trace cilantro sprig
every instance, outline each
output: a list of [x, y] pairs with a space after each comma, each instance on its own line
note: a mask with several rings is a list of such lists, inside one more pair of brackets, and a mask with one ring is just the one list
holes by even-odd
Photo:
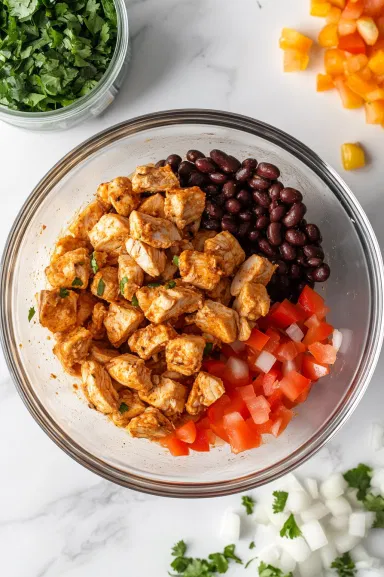
[[337, 574], [341, 577], [354, 577], [356, 574], [356, 569], [355, 565], [348, 551], [341, 556], [336, 558], [331, 564], [331, 568], [336, 569]]
[[282, 491], [274, 491], [273, 493], [274, 499], [273, 506], [272, 504], [273, 511], [274, 513], [278, 513], [283, 512], [288, 498], [288, 492]]
[[184, 541], [180, 540], [173, 548], [171, 553], [175, 558], [171, 564], [172, 569], [177, 572], [169, 575], [180, 577], [215, 577], [218, 573], [222, 574], [227, 572], [229, 567], [229, 561], [233, 561], [242, 565], [242, 561], [235, 553], [235, 544], [227, 545], [222, 552], [214, 553], [208, 555], [208, 559], [186, 557], [187, 547]]
[[28, 315], [28, 321], [30, 322], [34, 316], [36, 312], [34, 307], [33, 306], [29, 308]]
[[271, 565], [267, 564], [262, 561], [259, 566], [258, 569], [259, 577], [292, 577], [292, 572], [291, 572], [287, 574], [283, 574], [282, 570]]
[[366, 510], [376, 513], [375, 520], [373, 524], [373, 528], [384, 528], [384, 496], [372, 494], [369, 490], [371, 486], [372, 469], [368, 466], [364, 464], [359, 464], [357, 467], [348, 471], [344, 474], [344, 478], [348, 483], [350, 487], [357, 489], [357, 497], [363, 504]]
[[247, 516], [248, 515], [252, 514], [254, 509], [255, 502], [253, 498], [249, 496], [245, 495], [246, 496], [242, 496], [242, 504], [245, 508]]
[[288, 518], [286, 522], [284, 524], [280, 532], [280, 536], [282, 537], [286, 537], [292, 539], [299, 537], [303, 534], [302, 533], [296, 522], [295, 518], [293, 514], [291, 514]]

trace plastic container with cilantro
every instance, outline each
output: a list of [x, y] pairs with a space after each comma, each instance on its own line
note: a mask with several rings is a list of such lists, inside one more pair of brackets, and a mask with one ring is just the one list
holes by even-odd
[[120, 88], [127, 71], [129, 56], [128, 16], [124, 0], [6, 0], [0, 3], [0, 120], [26, 129], [37, 130], [63, 130], [100, 114], [112, 103]]

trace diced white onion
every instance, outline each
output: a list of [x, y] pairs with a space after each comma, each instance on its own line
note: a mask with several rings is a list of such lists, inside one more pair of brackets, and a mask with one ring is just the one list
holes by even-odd
[[353, 507], [359, 509], [363, 509], [363, 505], [361, 501], [357, 499], [357, 489], [351, 488], [350, 488], [346, 491], [345, 496], [352, 506]]
[[376, 515], [374, 512], [366, 511], [365, 513], [364, 511], [365, 517], [365, 524], [367, 529], [371, 529], [375, 521]]
[[236, 353], [243, 352], [246, 348], [246, 346], [244, 342], [238, 340], [233, 342], [229, 345]]
[[220, 531], [220, 535], [223, 540], [227, 542], [235, 542], [239, 540], [240, 534], [240, 516], [232, 511], [231, 509], [227, 509], [224, 514], [221, 523]]
[[349, 519], [348, 515], [340, 515], [342, 516], [335, 517], [331, 517], [328, 522], [328, 526], [333, 530], [338, 531], [347, 531], [349, 524]]
[[284, 524], [287, 520], [289, 516], [288, 514], [284, 512], [278, 513], [274, 513], [272, 509], [273, 508], [268, 507], [267, 509], [266, 507], [266, 512], [269, 518], [269, 521], [276, 527], [280, 529]]
[[281, 570], [284, 574], [287, 574], [294, 571], [296, 567], [296, 562], [287, 551], [282, 551], [282, 553], [280, 557], [278, 565]]
[[319, 577], [322, 573], [322, 566], [320, 554], [317, 552], [311, 555], [308, 559], [300, 563], [299, 564], [299, 571], [301, 577]]
[[318, 520], [311, 520], [301, 526], [301, 530], [304, 537], [307, 543], [312, 551], [316, 551], [321, 548], [328, 544], [328, 540], [322, 527]]
[[308, 559], [310, 557], [311, 553], [310, 549], [303, 537], [302, 536], [292, 539], [285, 537], [280, 537], [279, 544], [296, 562], [301, 563]]
[[336, 549], [334, 545], [332, 543], [328, 543], [328, 544], [320, 549], [320, 555], [323, 567], [326, 570], [330, 568], [333, 561], [336, 559], [337, 555]]
[[323, 518], [329, 514], [329, 509], [321, 502], [319, 501], [314, 503], [311, 507], [301, 512], [301, 517], [304, 523], [308, 522], [312, 520], [319, 520]]
[[349, 520], [349, 527], [348, 531], [350, 535], [363, 538], [365, 536], [366, 528], [365, 524], [366, 520], [364, 512], [355, 512], [350, 515]]
[[332, 336], [332, 344], [333, 346], [336, 350], [337, 351], [339, 350], [342, 344], [343, 338], [343, 334], [338, 329], [334, 329]]
[[256, 522], [261, 524], [266, 525], [269, 523], [269, 517], [263, 504], [259, 503], [255, 503], [253, 517]]
[[352, 511], [350, 503], [343, 497], [339, 497], [334, 499], [328, 499], [325, 503], [328, 508], [332, 514], [332, 515], [336, 517], [340, 516], [349, 515]]
[[297, 342], [301, 342], [304, 337], [304, 333], [296, 323], [292, 323], [286, 330], [286, 334], [290, 337], [292, 341]]
[[293, 513], [299, 513], [307, 509], [311, 504], [311, 498], [305, 491], [301, 490], [299, 491], [289, 491], [288, 498], [286, 504], [286, 509]]
[[261, 370], [262, 372], [267, 373], [270, 371], [276, 361], [276, 357], [267, 351], [262, 351], [258, 357], [255, 363], [255, 366]]
[[345, 353], [347, 352], [351, 344], [353, 338], [353, 334], [352, 330], [348, 329], [339, 329], [342, 334], [342, 342], [340, 348], [340, 352], [344, 354]]
[[280, 556], [278, 548], [275, 545], [271, 544], [262, 549], [257, 553], [257, 557], [261, 560], [268, 565], [269, 564], [273, 566], [276, 566]]
[[226, 365], [233, 375], [236, 380], [246, 380], [249, 376], [249, 368], [248, 364], [244, 361], [235, 357], [229, 357]]
[[384, 428], [381, 424], [375, 423], [371, 425], [371, 444], [372, 448], [374, 451], [378, 451], [382, 449], [384, 445]]
[[339, 533], [334, 535], [333, 541], [338, 553], [343, 554], [350, 551], [354, 547], [360, 542], [360, 538], [356, 537], [357, 536], [352, 536], [348, 533], [342, 532], [344, 533]]
[[289, 473], [283, 477], [279, 480], [278, 485], [283, 490], [285, 490], [289, 492], [293, 490], [296, 491], [305, 491], [304, 487], [302, 485], [298, 480], [293, 473]]
[[380, 490], [380, 493], [384, 495], [384, 468], [379, 468], [381, 469], [376, 469], [373, 471], [373, 475], [371, 479], [371, 486]]
[[320, 485], [320, 491], [325, 499], [334, 499], [342, 495], [348, 486], [348, 484], [340, 473], [337, 473], [332, 475]]
[[316, 480], [311, 478], [307, 478], [303, 481], [309, 493], [313, 499], [318, 499], [319, 495], [318, 485]]
[[359, 544], [353, 548], [350, 552], [351, 557], [354, 562], [362, 561], [366, 561], [370, 559], [370, 557], [363, 545]]

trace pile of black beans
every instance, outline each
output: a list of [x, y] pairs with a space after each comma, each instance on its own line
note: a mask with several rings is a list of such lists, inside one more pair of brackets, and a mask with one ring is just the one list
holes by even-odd
[[208, 157], [198, 150], [189, 150], [184, 161], [178, 154], [171, 154], [164, 160], [158, 161], [157, 166], [168, 164], [178, 176], [182, 187], [199, 186], [206, 194], [206, 204], [201, 223], [201, 229], [217, 231], [227, 230], [237, 238], [248, 256], [258, 254], [265, 256], [279, 266], [268, 287], [272, 300], [279, 301], [285, 298], [295, 301], [305, 285], [314, 286], [315, 282], [325, 282], [330, 274], [330, 267], [324, 261], [324, 253], [321, 246], [322, 238], [319, 228], [303, 219], [307, 209], [303, 201], [303, 194], [294, 188], [286, 187], [279, 181], [280, 171], [275, 165], [265, 162], [258, 163], [255, 158], [248, 158], [241, 162], [236, 158], [218, 149], [213, 149]]

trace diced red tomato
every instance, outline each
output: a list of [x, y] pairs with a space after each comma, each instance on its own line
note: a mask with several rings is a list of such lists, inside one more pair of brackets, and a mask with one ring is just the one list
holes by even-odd
[[232, 452], [236, 454], [252, 448], [258, 447], [261, 441], [260, 436], [256, 435], [254, 430], [247, 423], [238, 412], [233, 412], [224, 416], [223, 422], [225, 430], [228, 436]]
[[380, 16], [383, 14], [384, 8], [384, 0], [364, 0], [364, 10], [367, 15], [372, 16]]
[[305, 319], [301, 310], [294, 304], [287, 299], [286, 299], [271, 313], [267, 316], [280, 328], [286, 328], [292, 324]]
[[197, 428], [209, 429], [210, 427], [210, 421], [208, 417], [202, 417], [196, 424], [196, 428], [199, 429]]
[[329, 373], [329, 369], [328, 365], [319, 363], [310, 355], [303, 355], [302, 372], [303, 375], [308, 378], [312, 381], [316, 381], [320, 378], [325, 376]]
[[248, 366], [247, 362], [241, 359], [232, 356], [227, 360], [225, 371], [223, 377], [228, 384], [232, 387], [240, 387], [246, 385], [250, 382], [249, 366]]
[[280, 382], [280, 389], [287, 398], [291, 401], [295, 401], [300, 394], [307, 388], [311, 381], [296, 371], [292, 371], [292, 372], [285, 376]]
[[278, 381], [281, 377], [281, 372], [273, 367], [270, 372], [262, 375], [262, 385], [265, 396], [270, 397], [278, 387]]
[[304, 309], [308, 316], [315, 314], [319, 319], [323, 319], [325, 316], [328, 310], [322, 297], [307, 285], [306, 285], [303, 290], [299, 297], [298, 301], [302, 308]]
[[313, 326], [309, 328], [302, 342], [307, 345], [307, 346], [316, 342], [322, 341], [328, 338], [332, 333], [335, 327], [325, 322], [320, 322], [317, 326]]
[[229, 443], [229, 439], [227, 434], [224, 428], [223, 421], [222, 419], [221, 421], [220, 421], [216, 423], [211, 423], [211, 429], [216, 436], [220, 438], [224, 441], [228, 443]]
[[230, 407], [231, 401], [230, 397], [226, 393], [208, 408], [207, 414], [210, 421], [215, 423], [219, 421], [223, 418], [226, 408]]
[[278, 332], [272, 328], [268, 328], [266, 332], [266, 333], [269, 337], [269, 340], [264, 347], [263, 351], [264, 350], [271, 353], [271, 354], [275, 354], [279, 346], [281, 336], [279, 332]]
[[192, 443], [195, 441], [197, 432], [195, 423], [191, 420], [179, 427], [175, 430], [175, 433], [178, 439], [179, 439], [186, 443]]
[[261, 424], [267, 421], [269, 417], [270, 410], [270, 406], [268, 402], [263, 395], [256, 396], [254, 389], [252, 385], [247, 385], [249, 386], [242, 387], [237, 390], [243, 399], [246, 404], [250, 414], [255, 424]]
[[282, 362], [287, 361], [293, 360], [297, 355], [298, 354], [297, 349], [294, 342], [292, 341], [288, 341], [290, 342], [284, 343], [278, 348], [276, 355], [278, 360]]
[[270, 419], [263, 424], [257, 425], [257, 430], [259, 434], [272, 434], [272, 428], [274, 424], [274, 420]]
[[236, 389], [229, 393], [230, 398], [231, 402], [229, 406], [224, 410], [224, 415], [228, 414], [232, 412], [237, 412], [241, 414], [243, 418], [249, 418], [250, 414], [246, 404], [241, 396]]
[[306, 346], [303, 342], [294, 342], [296, 349], [299, 354], [305, 352], [307, 347]]
[[160, 442], [161, 445], [167, 448], [173, 456], [185, 456], [189, 455], [189, 446], [184, 442], [178, 438], [173, 435], [168, 436], [163, 438]]
[[297, 398], [295, 402], [295, 404], [300, 404], [306, 401], [310, 392], [311, 388], [311, 383]]
[[357, 20], [363, 14], [364, 8], [364, 1], [362, 0], [353, 1], [349, 0], [349, 1], [344, 9], [342, 13], [342, 17], [343, 19], [352, 20]]
[[273, 421], [273, 425], [271, 430], [272, 434], [276, 437], [280, 435], [286, 428], [292, 419], [293, 415], [293, 411], [287, 408], [281, 404], [271, 415], [271, 420]]
[[210, 445], [209, 438], [210, 440], [209, 430], [202, 427], [197, 427], [197, 432], [195, 441], [187, 446], [191, 449], [197, 452], [210, 452]]
[[339, 37], [338, 48], [347, 52], [354, 54], [364, 54], [366, 51], [366, 45], [364, 41], [358, 32]]
[[283, 394], [280, 388], [278, 388], [268, 397], [268, 401], [270, 405], [271, 409], [272, 412], [276, 410], [276, 408], [282, 404], [283, 398]]
[[331, 345], [317, 342], [309, 345], [308, 349], [312, 354], [317, 361], [322, 364], [334, 364], [336, 360], [336, 349]]
[[269, 336], [254, 328], [251, 333], [251, 335], [249, 339], [245, 342], [246, 345], [257, 351], [261, 351], [265, 345], [266, 345], [270, 338]]

